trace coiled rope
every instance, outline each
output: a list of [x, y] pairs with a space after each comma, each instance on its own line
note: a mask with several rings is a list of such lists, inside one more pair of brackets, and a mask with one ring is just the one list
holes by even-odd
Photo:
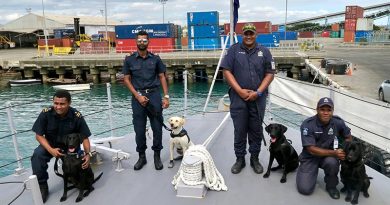
[[[203, 145], [193, 145], [186, 151], [182, 162], [178, 172], [174, 177], [172, 183], [177, 191], [177, 186], [180, 180], [182, 180], [184, 184], [193, 186], [198, 185], [204, 185], [208, 188], [212, 190], [219, 191], [227, 191], [227, 187], [223, 177], [217, 169], [212, 158], [210, 154]], [[199, 161], [191, 159], [191, 156], [197, 157], [201, 160]], [[204, 174], [204, 179], [202, 178]]]

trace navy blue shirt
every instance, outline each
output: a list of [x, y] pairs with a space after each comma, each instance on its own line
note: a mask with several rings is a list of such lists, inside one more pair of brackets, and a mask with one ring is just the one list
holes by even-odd
[[269, 49], [256, 43], [255, 48], [249, 50], [241, 43], [236, 43], [229, 48], [222, 61], [220, 67], [227, 70], [231, 71], [236, 80], [240, 87], [244, 89], [257, 90], [263, 80], [266, 73], [275, 73], [275, 66], [274, 61]]
[[336, 135], [339, 142], [339, 149], [345, 140], [345, 136], [346, 137], [351, 135], [351, 131], [350, 129], [341, 118], [337, 116], [333, 116], [330, 121], [327, 125], [323, 125], [320, 121], [317, 115], [309, 118], [304, 121], [301, 126], [301, 137], [303, 149], [301, 155], [300, 153], [300, 158], [308, 158], [317, 157], [312, 155], [307, 151], [305, 147], [312, 145], [320, 148], [327, 149], [333, 149], [333, 144]]
[[141, 57], [137, 51], [131, 55], [126, 57], [124, 61], [124, 64], [122, 72], [125, 75], [130, 75], [132, 84], [136, 90], [154, 88], [160, 86], [160, 82], [159, 79], [158, 74], [166, 72], [166, 68], [159, 56], [152, 54], [149, 51], [145, 59]]
[[48, 141], [51, 146], [57, 147], [63, 143], [63, 139], [61, 137], [68, 134], [75, 133], [80, 133], [84, 137], [89, 137], [91, 134], [90, 130], [83, 117], [80, 112], [75, 109], [70, 107], [68, 112], [66, 116], [62, 118], [58, 115], [56, 113], [53, 107], [43, 110], [38, 117], [33, 126], [32, 130], [37, 134], [45, 137]]

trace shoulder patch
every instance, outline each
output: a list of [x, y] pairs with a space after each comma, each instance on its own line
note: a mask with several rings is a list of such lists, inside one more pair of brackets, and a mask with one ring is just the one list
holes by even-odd
[[78, 111], [75, 112], [76, 117], [81, 118], [82, 116], [80, 112]]
[[50, 106], [49, 108], [45, 108], [41, 111], [44, 113], [51, 111], [52, 108]]
[[308, 136], [308, 128], [303, 128], [302, 133], [302, 135], [306, 136], [307, 134]]

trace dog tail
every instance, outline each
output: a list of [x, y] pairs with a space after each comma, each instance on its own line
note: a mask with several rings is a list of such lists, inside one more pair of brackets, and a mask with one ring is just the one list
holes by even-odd
[[100, 179], [103, 174], [103, 172], [101, 173], [94, 179], [93, 183], [94, 183]]
[[64, 176], [58, 172], [58, 162], [59, 158], [56, 158], [54, 165], [54, 171], [56, 175], [62, 178], [64, 178]]

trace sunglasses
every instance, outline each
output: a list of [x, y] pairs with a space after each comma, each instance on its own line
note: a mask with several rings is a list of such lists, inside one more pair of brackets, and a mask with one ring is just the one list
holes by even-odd
[[148, 39], [137, 39], [138, 44], [139, 43], [143, 42], [144, 43], [148, 43]]

